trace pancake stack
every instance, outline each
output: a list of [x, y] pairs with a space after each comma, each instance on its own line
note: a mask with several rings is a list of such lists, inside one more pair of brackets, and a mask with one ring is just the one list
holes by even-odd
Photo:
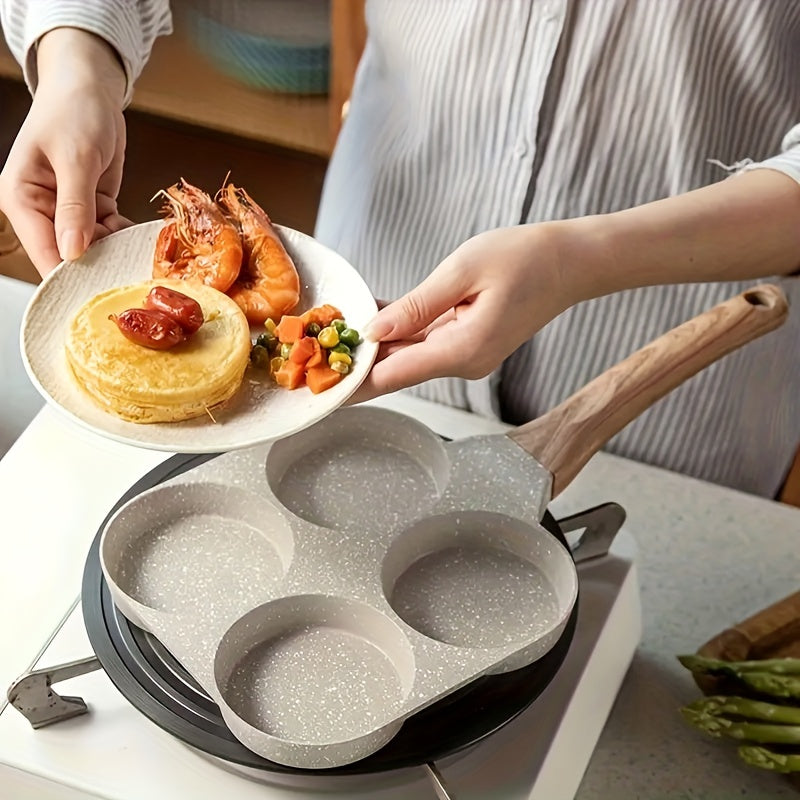
[[[249, 326], [244, 313], [230, 297], [208, 286], [187, 281], [165, 279], [149, 281], [109, 290], [95, 296], [81, 307], [71, 321], [66, 339], [66, 355], [71, 370], [81, 387], [104, 409], [128, 421], [139, 423], [176, 422], [202, 415], [230, 398], [240, 387], [249, 358], [251, 344]], [[188, 340], [167, 350], [151, 349], [128, 340], [109, 316], [129, 309], [142, 307], [146, 296], [154, 286], [164, 286], [194, 298], [201, 306], [205, 322]]]

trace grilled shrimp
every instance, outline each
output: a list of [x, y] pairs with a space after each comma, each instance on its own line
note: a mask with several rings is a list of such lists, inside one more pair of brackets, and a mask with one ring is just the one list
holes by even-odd
[[166, 201], [164, 210], [169, 214], [166, 224], [159, 233], [154, 254], [153, 277], [193, 280], [210, 286], [224, 293], [235, 283], [242, 265], [243, 248], [237, 227], [222, 211], [208, 194], [182, 180], [176, 184], [161, 192]]
[[229, 296], [237, 302], [251, 324], [261, 324], [268, 318], [278, 321], [282, 316], [292, 311], [298, 303], [300, 288], [298, 275], [292, 259], [286, 251], [266, 212], [241, 188], [229, 184], [218, 192], [217, 202], [239, 226], [243, 247], [243, 256], [241, 269], [235, 282], [228, 292]]

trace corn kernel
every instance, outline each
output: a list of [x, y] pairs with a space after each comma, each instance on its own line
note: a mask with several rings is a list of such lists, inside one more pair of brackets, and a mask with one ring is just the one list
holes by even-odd
[[284, 359], [278, 356], [274, 357], [270, 360], [270, 370], [273, 374], [281, 369], [284, 363]]
[[335, 328], [329, 326], [322, 329], [317, 336], [318, 341], [323, 348], [329, 349], [337, 345], [339, 341], [339, 335]]
[[343, 363], [349, 366], [352, 364], [352, 359], [348, 354], [340, 352], [331, 351], [328, 356], [328, 362], [331, 366], [335, 363]]

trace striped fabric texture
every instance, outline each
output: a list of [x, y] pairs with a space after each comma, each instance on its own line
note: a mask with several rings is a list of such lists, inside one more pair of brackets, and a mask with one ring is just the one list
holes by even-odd
[[[367, 0], [368, 43], [358, 70], [349, 111], [326, 180], [315, 235], [357, 266], [378, 298], [393, 299], [418, 284], [452, 249], [477, 232], [500, 226], [610, 212], [694, 189], [747, 169], [774, 168], [800, 180], [800, 90], [800, 0]], [[796, 308], [784, 328], [723, 359], [659, 402], [609, 443], [611, 452], [765, 496], [774, 496], [800, 442], [800, 279], [776, 278]], [[449, 379], [429, 382], [413, 391], [428, 398], [520, 424], [553, 407], [600, 372], [667, 330], [752, 285], [753, 281], [643, 288], [587, 302], [569, 309], [523, 346], [492, 377], [478, 382]], [[30, 49], [42, 32], [58, 24], [76, 24], [102, 35], [119, 49], [132, 83], [146, 59], [154, 37], [169, 31], [168, 3], [157, 0], [0, 0], [4, 31], [33, 88], [36, 79]]]
[[125, 104], [130, 102], [135, 82], [148, 58], [156, 37], [172, 33], [172, 20], [168, 1], [162, 0], [0, 0], [0, 20], [6, 40], [13, 54], [22, 67], [28, 87], [34, 92], [37, 83], [35, 43], [48, 31], [58, 27], [75, 27], [89, 31], [103, 38], [116, 49], [124, 65], [128, 81]]
[[[615, 211], [722, 180], [733, 170], [772, 166], [800, 179], [800, 98], [800, 2], [767, 0], [373, 0], [367, 3], [368, 44], [358, 71], [349, 113], [328, 172], [316, 234], [357, 266], [379, 298], [394, 298], [411, 289], [464, 240], [487, 228]], [[800, 440], [800, 278], [777, 279], [796, 307], [785, 327], [715, 364], [658, 403], [608, 443], [611, 452], [762, 495], [776, 494]], [[552, 408], [605, 369], [669, 329], [750, 286], [752, 282], [646, 287], [583, 303], [568, 310], [517, 351], [491, 379], [476, 382], [451, 379], [428, 382], [416, 394], [520, 424]]]

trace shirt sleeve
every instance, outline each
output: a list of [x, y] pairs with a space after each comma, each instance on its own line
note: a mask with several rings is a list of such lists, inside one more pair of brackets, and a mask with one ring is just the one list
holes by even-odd
[[767, 168], [781, 171], [800, 183], [800, 124], [793, 127], [786, 135], [781, 144], [781, 152], [777, 154], [759, 162], [750, 162], [744, 165], [739, 171], [743, 172], [763, 168]]
[[31, 92], [35, 91], [38, 80], [36, 61], [36, 46], [40, 38], [50, 30], [60, 27], [76, 27], [98, 35], [116, 50], [126, 73], [125, 106], [131, 101], [134, 84], [148, 60], [155, 38], [172, 33], [172, 19], [168, 0], [0, 0], [0, 20], [6, 40], [12, 53], [22, 68], [25, 80]]
[[[781, 144], [781, 152], [760, 162], [748, 162], [738, 172], [744, 172], [764, 168], [772, 169], [782, 172], [800, 183], [800, 124], [793, 127], [786, 135]], [[800, 269], [786, 276], [796, 279], [800, 274]]]

